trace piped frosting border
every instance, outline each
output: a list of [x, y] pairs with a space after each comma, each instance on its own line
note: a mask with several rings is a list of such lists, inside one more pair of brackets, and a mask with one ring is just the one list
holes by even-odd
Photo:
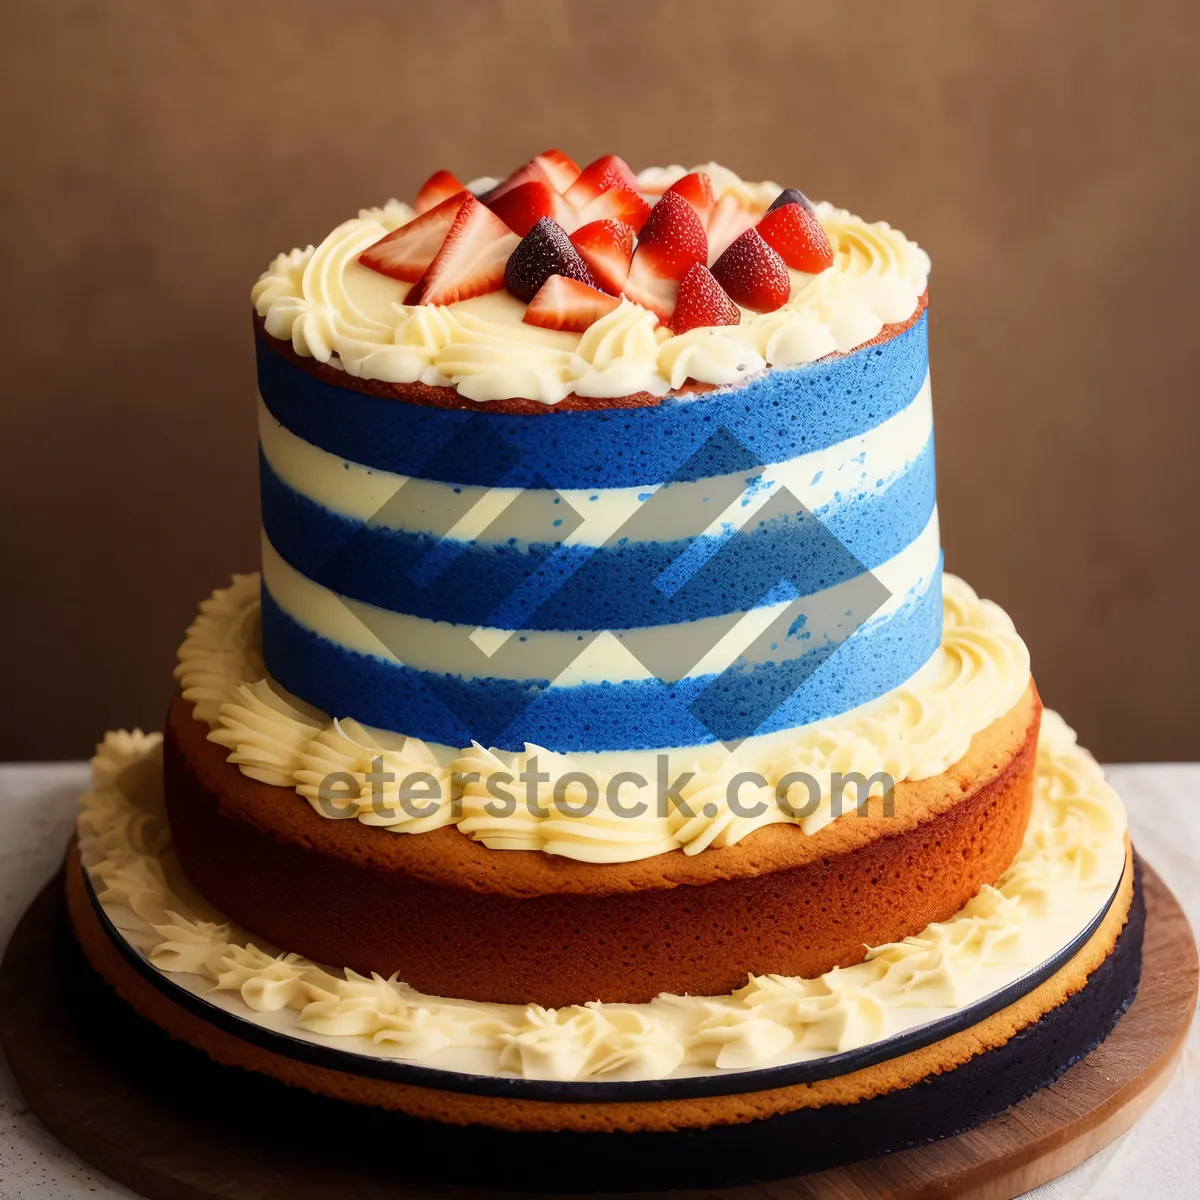
[[591, 1004], [561, 1009], [476, 1003], [423, 996], [399, 982], [318, 967], [298, 956], [264, 949], [206, 905], [191, 889], [175, 861], [162, 808], [159, 735], [109, 733], [94, 759], [92, 788], [82, 797], [78, 828], [82, 858], [107, 914], [127, 941], [157, 969], [240, 1017], [307, 1040], [333, 1040], [347, 1050], [456, 1070], [539, 1079], [644, 1079], [742, 1070], [809, 1059], [856, 1048], [950, 1014], [1015, 980], [1072, 940], [1103, 907], [1125, 870], [1125, 810], [1098, 766], [1057, 714], [1045, 712], [1039, 744], [1032, 813], [1023, 844], [1009, 869], [954, 916], [903, 942], [869, 949], [863, 963], [810, 980], [756, 976], [734, 994], [720, 997], [661, 996], [647, 1004]]
[[[870, 223], [825, 203], [814, 208], [834, 251], [834, 266], [814, 276], [791, 270], [791, 297], [782, 308], [762, 315], [743, 310], [737, 326], [703, 327], [673, 336], [648, 309], [626, 300], [582, 334], [541, 329], [523, 323], [524, 304], [502, 291], [443, 306], [404, 305], [409, 285], [381, 276], [358, 263], [358, 255], [388, 233], [414, 219], [414, 209], [394, 199], [338, 226], [319, 245], [280, 254], [255, 284], [250, 298], [269, 335], [290, 341], [297, 354], [341, 367], [352, 376], [389, 382], [452, 386], [465, 398], [480, 402], [517, 397], [554, 405], [568, 396], [617, 397], [645, 391], [660, 396], [691, 381], [718, 386], [737, 386], [767, 368], [799, 365], [855, 349], [877, 336], [884, 327], [911, 318], [926, 288], [931, 263], [922, 248], [885, 223]], [[710, 174], [716, 198], [729, 195], [763, 214], [783, 189], [771, 182], [749, 183], [716, 163], [693, 168]], [[657, 195], [687, 172], [680, 166], [643, 170], [637, 181], [647, 194]]]
[[[954, 575], [943, 576], [943, 642], [927, 664], [899, 688], [838, 718], [747, 740], [731, 753], [721, 746], [664, 749], [670, 774], [692, 773], [681, 793], [687, 807], [663, 810], [653, 786], [620, 790], [621, 814], [609, 805], [607, 784], [618, 773], [644, 768], [647, 779], [655, 779], [655, 765], [633, 752], [559, 755], [531, 746], [518, 755], [474, 745], [464, 748], [440, 747], [326, 715], [285, 693], [268, 677], [261, 653], [259, 576], [239, 575], [204, 601], [180, 649], [176, 677], [196, 719], [211, 725], [210, 739], [230, 750], [228, 758], [247, 776], [267, 784], [295, 789], [325, 818], [351, 818], [398, 833], [417, 834], [450, 825], [492, 849], [532, 849], [590, 862], [630, 862], [681, 848], [688, 854], [735, 844], [766, 823], [791, 822], [812, 835], [857, 802], [853, 790], [834, 796], [833, 774], [871, 776], [881, 772], [895, 781], [929, 779], [963, 756], [973, 736], [1014, 707], [1030, 683], [1029, 652], [1006, 614]], [[538, 785], [538, 805], [519, 804], [505, 814], [488, 785], [493, 776], [521, 771], [535, 755], [548, 780]], [[806, 772], [822, 789], [814, 805], [790, 808], [776, 801], [781, 779], [794, 772]], [[554, 794], [559, 779], [576, 770], [596, 780], [598, 801], [589, 810], [570, 789]], [[730, 805], [730, 782], [739, 772], [758, 772], [766, 786], [735, 789], [736, 807]], [[418, 803], [399, 789], [419, 773], [428, 779]], [[326, 783], [335, 776], [353, 785], [332, 797]], [[379, 761], [387, 783], [368, 780]], [[627, 815], [640, 801], [642, 816]]]

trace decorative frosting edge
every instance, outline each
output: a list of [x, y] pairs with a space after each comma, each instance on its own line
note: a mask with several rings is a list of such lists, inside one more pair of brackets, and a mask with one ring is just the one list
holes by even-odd
[[[903, 685], [854, 711], [778, 734], [749, 738], [732, 752], [719, 745], [664, 750], [672, 779], [686, 771], [692, 778], [678, 791], [683, 803], [667, 805], [649, 781], [642, 788], [620, 786], [610, 806], [610, 781], [644, 763], [627, 753], [561, 755], [531, 745], [515, 754], [474, 745], [464, 748], [442, 747], [328, 716], [287, 693], [268, 677], [262, 657], [259, 576], [248, 573], [204, 601], [181, 646], [175, 676], [197, 719], [210, 725], [209, 739], [229, 750], [228, 761], [258, 782], [295, 789], [326, 819], [354, 819], [398, 833], [417, 834], [450, 825], [491, 849], [530, 849], [590, 862], [630, 862], [682, 848], [688, 855], [735, 844], [764, 825], [787, 821], [811, 835], [850, 809], [861, 799], [849, 783], [836, 795], [834, 779], [882, 774], [897, 782], [936, 776], [964, 755], [973, 736], [1014, 707], [1030, 684], [1029, 652], [1006, 613], [952, 574], [943, 576], [943, 643], [926, 664]], [[509, 784], [528, 766], [544, 780], [536, 785], [536, 802], [502, 806], [491, 783]], [[805, 773], [821, 793], [781, 803], [785, 775]], [[587, 798], [558, 780], [581, 770], [596, 782], [596, 796]], [[763, 785], [730, 784], [743, 772], [756, 772]]]
[[[691, 381], [717, 386], [738, 386], [769, 367], [797, 366], [855, 349], [876, 337], [886, 325], [904, 322], [914, 314], [927, 285], [930, 263], [926, 252], [885, 222], [870, 223], [824, 202], [813, 209], [833, 250], [833, 265], [817, 275], [791, 270], [791, 294], [782, 308], [764, 314], [742, 310], [739, 325], [702, 327], [674, 336], [650, 310], [626, 299], [581, 334], [534, 327], [523, 322], [524, 304], [501, 291], [446, 305], [406, 305], [409, 285], [379, 275], [358, 263], [360, 253], [417, 216], [410, 206], [393, 199], [337, 226], [320, 244], [278, 255], [254, 286], [250, 298], [269, 335], [290, 342], [297, 353], [366, 379], [454, 387], [463, 397], [480, 402], [517, 397], [554, 405], [572, 393], [586, 397], [618, 397], [640, 392], [662, 395]], [[729, 195], [761, 216], [782, 191], [774, 182], [749, 183], [716, 163], [693, 168], [711, 176], [716, 199]], [[687, 172], [675, 166], [642, 171], [637, 184], [647, 195], [657, 195]]]
[[586, 1004], [557, 1010], [426, 997], [396, 980], [320, 967], [296, 955], [265, 950], [208, 906], [189, 886], [174, 857], [162, 804], [160, 737], [135, 731], [107, 734], [92, 762], [92, 787], [81, 797], [77, 829], [82, 858], [102, 905], [122, 936], [158, 970], [244, 1019], [264, 1021], [290, 1036], [344, 1039], [347, 1050], [479, 1073], [561, 1080], [642, 1079], [755, 1068], [847, 1051], [950, 1014], [1013, 981], [1069, 943], [1101, 909], [1122, 875], [1126, 859], [1124, 808], [1093, 759], [1058, 715], [1045, 711], [1039, 740], [1032, 813], [1023, 844], [1008, 870], [952, 917], [898, 943], [869, 948], [864, 962], [811, 979], [753, 975], [742, 989], [719, 998], [662, 995], [647, 1004]]

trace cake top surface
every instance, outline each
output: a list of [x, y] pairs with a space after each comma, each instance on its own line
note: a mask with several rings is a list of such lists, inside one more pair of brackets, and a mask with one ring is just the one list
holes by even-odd
[[252, 300], [268, 334], [291, 342], [296, 352], [364, 379], [451, 387], [467, 399], [481, 402], [518, 397], [555, 405], [571, 394], [584, 397], [662, 396], [691, 382], [718, 387], [738, 385], [771, 367], [795, 366], [854, 349], [915, 314], [926, 288], [930, 260], [921, 248], [885, 223], [873, 223], [770, 182], [750, 183], [718, 164], [647, 169], [636, 175], [614, 155], [581, 169], [559, 151], [547, 151], [503, 181], [485, 178], [463, 185], [445, 170], [434, 173], [411, 205], [393, 199], [338, 226], [317, 246], [279, 255], [253, 288]]

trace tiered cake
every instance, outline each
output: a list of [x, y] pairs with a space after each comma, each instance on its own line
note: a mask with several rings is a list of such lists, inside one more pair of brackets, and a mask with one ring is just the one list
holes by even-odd
[[[551, 150], [502, 181], [432, 176], [414, 202], [363, 211], [314, 247], [280, 256], [256, 284], [263, 567], [206, 600], [183, 645], [158, 771], [156, 737], [109, 735], [79, 824], [85, 873], [71, 877], [74, 924], [94, 966], [142, 1015], [214, 1058], [313, 1091], [492, 1138], [554, 1137], [609, 1186], [755, 1177], [847, 1160], [962, 1128], [1046, 1082], [1107, 1033], [1136, 984], [1141, 918], [1121, 805], [1059, 717], [1042, 710], [1023, 643], [1002, 611], [941, 570], [926, 337], [927, 255], [897, 231], [714, 166], [633, 172], [613, 155], [583, 168]], [[724, 1167], [684, 1168], [669, 1130], [745, 1152]], [[552, 1172], [517, 1182], [571, 1186]]]

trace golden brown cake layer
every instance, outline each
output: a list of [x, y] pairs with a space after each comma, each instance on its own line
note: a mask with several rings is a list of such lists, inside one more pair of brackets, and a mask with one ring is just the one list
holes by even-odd
[[289, 789], [264, 785], [241, 774], [179, 697], [168, 714], [164, 750], [165, 800], [176, 852], [189, 879], [214, 906], [258, 936], [310, 959], [398, 977], [426, 995], [559, 1006], [596, 1000], [644, 1003], [660, 993], [724, 994], [742, 985], [750, 973], [811, 977], [862, 960], [865, 946], [899, 940], [953, 914], [984, 884], [996, 881], [1017, 852], [1028, 820], [1041, 703], [1032, 684], [1018, 705], [974, 738], [965, 757], [936, 778], [898, 784], [891, 817], [876, 798], [865, 815], [850, 813], [809, 837], [792, 825], [765, 826], [736, 845], [690, 856], [678, 851], [633, 863], [588, 864], [531, 851], [489, 850], [450, 827], [413, 836], [325, 818]]

